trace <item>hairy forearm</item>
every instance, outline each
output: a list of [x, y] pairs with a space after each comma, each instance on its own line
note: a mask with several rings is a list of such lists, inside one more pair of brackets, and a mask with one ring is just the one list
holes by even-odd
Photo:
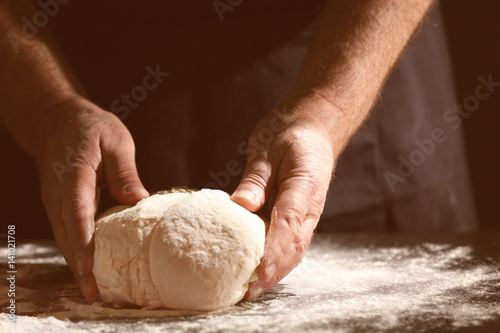
[[320, 108], [317, 114], [329, 128], [335, 155], [339, 155], [351, 137], [367, 117], [388, 75], [431, 4], [434, 0], [330, 0], [326, 7], [318, 25], [315, 37], [301, 74], [293, 90], [295, 92], [305, 92], [313, 95], [326, 104], [331, 104], [332, 108]]
[[82, 90], [66, 65], [62, 61], [55, 45], [46, 29], [40, 28], [36, 36], [26, 36], [22, 30], [22, 16], [30, 20], [37, 9], [30, 0], [9, 0], [0, 2], [0, 99], [2, 103], [0, 110], [0, 115], [5, 125], [22, 147], [30, 153], [34, 153], [37, 139], [36, 127], [40, 118], [53, 107], [82, 94]]

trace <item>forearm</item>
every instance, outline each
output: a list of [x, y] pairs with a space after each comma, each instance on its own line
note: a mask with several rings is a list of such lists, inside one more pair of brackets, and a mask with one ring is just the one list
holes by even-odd
[[0, 110], [0, 115], [6, 127], [25, 150], [32, 154], [36, 148], [37, 139], [37, 123], [44, 114], [53, 107], [66, 101], [76, 98], [82, 94], [82, 90], [66, 65], [62, 61], [55, 45], [46, 29], [40, 28], [37, 34], [32, 37], [25, 36], [22, 31], [22, 17], [32, 18], [37, 9], [30, 0], [10, 0], [0, 2], [0, 74], [0, 99], [2, 103]]
[[315, 112], [329, 128], [335, 157], [339, 155], [352, 136], [368, 115], [388, 75], [431, 4], [434, 0], [362, 0], [358, 1], [346, 0], [333, 0], [328, 2], [318, 25], [315, 37], [301, 74], [292, 92], [298, 94], [305, 92], [325, 104], [330, 104], [331, 107], [319, 108]]

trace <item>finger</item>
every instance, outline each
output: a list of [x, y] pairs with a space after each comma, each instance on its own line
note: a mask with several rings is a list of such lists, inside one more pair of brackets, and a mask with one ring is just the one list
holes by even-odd
[[73, 272], [77, 281], [81, 288], [85, 298], [89, 300], [95, 298], [97, 291], [95, 280], [92, 273], [94, 248], [93, 240], [93, 236], [95, 228], [94, 218], [97, 208], [96, 192], [97, 184], [97, 179], [95, 171], [89, 166], [80, 166], [75, 167], [73, 175], [63, 184], [62, 201], [62, 209], [61, 214], [68, 244], [72, 252], [72, 262], [69, 267]]
[[76, 273], [76, 264], [74, 259], [73, 250], [68, 240], [66, 228], [62, 219], [62, 205], [61, 201], [49, 201], [44, 196], [44, 202], [49, 219], [50, 219], [54, 235], [60, 249], [71, 271], [72, 271], [85, 299], [90, 303], [96, 300], [97, 292], [97, 288], [94, 277], [90, 274], [80, 275]]
[[112, 142], [108, 142], [102, 146], [103, 153], [104, 171], [108, 188], [113, 198], [121, 204], [130, 205], [134, 205], [140, 200], [149, 196], [149, 194], [142, 184], [138, 175], [135, 160], [135, 148], [131, 137], [128, 135]]
[[299, 235], [292, 243], [286, 252], [286, 256], [271, 278], [266, 281], [259, 279], [256, 280], [251, 283], [244, 298], [250, 301], [258, 297], [275, 286], [296, 267], [302, 260], [311, 241], [317, 222], [314, 217], [306, 218], [303, 224]]
[[318, 197], [322, 195], [317, 189], [316, 182], [310, 177], [297, 175], [286, 179], [280, 184], [275, 204], [272, 212], [270, 228], [266, 237], [266, 242], [264, 252], [264, 257], [258, 270], [259, 277], [264, 281], [270, 280], [287, 255], [287, 252], [292, 243], [299, 235], [306, 217], [313, 220], [318, 221], [321, 212], [321, 208], [317, 207]]
[[241, 180], [238, 186], [231, 196], [231, 199], [248, 210], [254, 212], [260, 209], [264, 204], [268, 195], [267, 191], [272, 187], [271, 174], [271, 165], [266, 159], [255, 159], [252, 161], [247, 163]]

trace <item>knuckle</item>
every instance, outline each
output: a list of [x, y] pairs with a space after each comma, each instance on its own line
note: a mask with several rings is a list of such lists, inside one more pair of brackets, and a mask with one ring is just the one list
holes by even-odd
[[248, 184], [252, 186], [255, 186], [261, 189], [265, 189], [266, 185], [266, 181], [262, 176], [258, 174], [252, 173], [253, 174], [246, 175], [243, 181], [241, 182]]
[[299, 213], [297, 213], [295, 208], [292, 208], [283, 218], [285, 222], [289, 227], [292, 231], [295, 236], [299, 233], [302, 222], [302, 219]]
[[309, 198], [315, 198], [324, 196], [326, 193], [328, 183], [321, 179], [317, 176], [318, 172], [315, 170], [319, 167], [310, 165], [312, 166], [302, 167], [306, 170], [297, 170], [296, 172], [290, 180], [293, 178], [293, 182], [290, 182], [294, 188], [300, 188], [303, 195]]
[[265, 189], [267, 183], [267, 179], [269, 174], [269, 167], [266, 162], [260, 161], [262, 162], [255, 162], [250, 165], [248, 165], [246, 174], [244, 177], [243, 182], [256, 186], [262, 189]]
[[121, 121], [120, 117], [113, 112], [107, 112], [106, 114], [107, 120], [110, 124], [111, 123], [121, 122]]
[[304, 206], [299, 203], [297, 199], [291, 201], [285, 211], [280, 214], [282, 219], [292, 231], [294, 235], [298, 235], [300, 231], [303, 222], [306, 214]]
[[127, 128], [123, 126], [118, 126], [120, 127], [114, 127], [106, 137], [110, 141], [112, 146], [116, 147], [120, 146], [124, 146], [124, 145], [131, 148], [134, 148], [134, 143], [131, 135]]
[[302, 130], [298, 130], [295, 126], [291, 126], [284, 132], [280, 135], [278, 139], [278, 143], [281, 145], [288, 146], [294, 146], [298, 143], [303, 144], [307, 138], [307, 137], [306, 133]]
[[295, 251], [299, 259], [299, 260], [296, 265], [298, 265], [298, 264], [302, 259], [304, 257], [309, 245], [308, 242], [307, 242], [303, 240], [299, 240], [299, 241], [294, 242]]
[[100, 139], [100, 143], [103, 149], [109, 153], [116, 154], [120, 152], [133, 153], [135, 152], [135, 145], [132, 137], [130, 133], [126, 127], [122, 126], [115, 126], [111, 125], [106, 128], [102, 132]]
[[319, 217], [323, 209], [326, 198], [327, 189], [321, 181], [310, 177], [299, 179], [292, 183], [289, 184], [288, 190], [294, 190], [298, 195], [288, 196], [287, 200], [289, 203], [291, 213], [299, 216], [301, 222], [309, 215], [313, 215]]
[[271, 280], [269, 282], [270, 289], [275, 286], [280, 282], [283, 277], [282, 277], [276, 273], [271, 277]]
[[307, 190], [308, 194], [313, 198], [317, 198], [323, 187], [321, 182], [315, 177], [308, 177], [307, 181], [305, 183]]
[[98, 150], [98, 146], [94, 139], [90, 140], [82, 140], [74, 147], [67, 145], [65, 148], [65, 161], [68, 167], [76, 169], [84, 169], [89, 167], [93, 168], [96, 163], [96, 157]]

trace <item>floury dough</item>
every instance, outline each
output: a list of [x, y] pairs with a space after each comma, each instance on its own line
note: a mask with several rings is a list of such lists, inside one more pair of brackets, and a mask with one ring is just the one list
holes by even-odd
[[230, 200], [228, 193], [217, 190], [204, 189], [200, 191], [176, 190], [156, 194], [142, 200], [134, 206], [118, 206], [108, 211], [97, 222], [93, 271], [99, 291], [100, 298], [105, 302], [117, 305], [135, 304], [143, 307], [194, 310], [215, 310], [229, 306], [241, 300], [248, 287], [248, 283], [257, 278], [254, 271], [263, 255], [265, 235], [265, 225], [262, 219]]

